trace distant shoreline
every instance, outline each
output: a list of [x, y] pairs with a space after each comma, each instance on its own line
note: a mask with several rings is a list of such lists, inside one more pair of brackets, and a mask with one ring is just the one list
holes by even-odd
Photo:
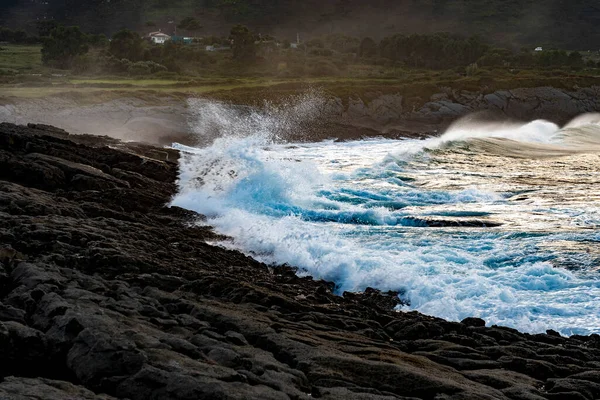
[[[546, 87], [500, 90], [487, 94], [446, 89], [412, 106], [413, 99], [399, 92], [351, 92], [343, 98], [326, 90], [306, 86], [281, 93], [280, 101], [288, 102], [295, 97], [310, 93], [324, 103], [317, 123], [302, 131], [286, 133], [283, 139], [291, 141], [317, 141], [326, 139], [353, 140], [369, 137], [404, 138], [418, 138], [439, 135], [451, 124], [460, 118], [478, 113], [477, 118], [496, 121], [529, 121], [535, 119], [545, 119], [561, 125], [580, 115], [600, 110], [600, 85], [569, 90]], [[87, 88], [80, 92], [59, 92], [46, 97], [6, 96], [0, 102], [0, 122], [24, 124], [30, 122], [54, 125], [74, 133], [88, 133], [164, 145], [174, 142], [196, 145], [200, 136], [192, 134], [190, 126], [197, 117], [188, 105], [187, 98], [205, 98], [207, 102], [218, 101], [245, 106], [241, 99], [256, 96], [260, 97], [264, 92], [255, 88], [240, 89], [203, 94], [139, 91], [123, 91], [115, 89], [97, 91]], [[264, 107], [259, 103], [253, 107]]]

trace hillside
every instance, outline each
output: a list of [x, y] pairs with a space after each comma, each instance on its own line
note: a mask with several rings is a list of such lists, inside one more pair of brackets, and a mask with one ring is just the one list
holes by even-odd
[[225, 34], [233, 23], [244, 23], [259, 31], [293, 39], [299, 33], [306, 37], [329, 33], [339, 33], [380, 38], [393, 33], [434, 32], [445, 31], [470, 35], [477, 34], [504, 47], [539, 46], [586, 50], [600, 48], [600, 33], [595, 28], [600, 22], [600, 7], [596, 0], [553, 0], [542, 2], [530, 0], [419, 0], [374, 0], [368, 3], [356, 0], [305, 1], [287, 0], [110, 0], [96, 0], [85, 2], [70, 0], [11, 0], [0, 3], [0, 24], [32, 29], [34, 20], [53, 17], [66, 23], [85, 26], [90, 30], [109, 34], [123, 27], [153, 29], [145, 25], [150, 22], [167, 31], [174, 29], [170, 21], [178, 21], [187, 16], [196, 16], [204, 26], [200, 34]]

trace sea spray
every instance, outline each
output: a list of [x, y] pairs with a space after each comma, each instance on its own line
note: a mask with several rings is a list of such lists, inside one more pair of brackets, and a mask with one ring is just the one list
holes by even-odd
[[[206, 148], [177, 147], [181, 150], [179, 192], [172, 203], [208, 215], [207, 223], [234, 239], [223, 243], [273, 265], [286, 263], [300, 267], [300, 273], [335, 281], [337, 292], [362, 290], [368, 286], [401, 291], [408, 308], [456, 321], [471, 315], [483, 318], [490, 324], [503, 324], [535, 333], [552, 327], [565, 334], [600, 332], [600, 278], [590, 269], [600, 258], [593, 248], [599, 237], [588, 229], [600, 221], [597, 207], [576, 201], [580, 188], [576, 183], [558, 191], [550, 180], [565, 173], [565, 161], [581, 174], [595, 174], [586, 155], [544, 162], [533, 159], [516, 160], [483, 153], [477, 154], [448, 144], [486, 138], [491, 133], [473, 131], [470, 135], [450, 133], [444, 140], [370, 140], [342, 143], [329, 142], [290, 145], [279, 142], [279, 129], [287, 123], [274, 121], [287, 113], [249, 110], [229, 121], [226, 106], [218, 137]], [[528, 142], [537, 144], [561, 130], [542, 122], [521, 126], [521, 132], [532, 132]], [[483, 220], [499, 222], [501, 227], [461, 226], [460, 222]], [[433, 218], [442, 224], [434, 228], [426, 223]], [[511, 137], [514, 142], [519, 136], [511, 131], [500, 135]], [[544, 190], [545, 181], [553, 185], [553, 191]], [[402, 221], [426, 221], [422, 224], [409, 224]], [[578, 225], [571, 223], [579, 215]], [[563, 265], [576, 266], [569, 271]]]
[[237, 105], [200, 98], [189, 98], [188, 105], [191, 116], [188, 122], [191, 131], [196, 134], [199, 142], [203, 144], [210, 144], [215, 139], [225, 137], [249, 137], [260, 138], [264, 144], [282, 142], [308, 136], [311, 132], [325, 122], [331, 115], [332, 110], [330, 106], [331, 102], [319, 89], [311, 89], [301, 94], [287, 97], [278, 102], [264, 101], [261, 108]]

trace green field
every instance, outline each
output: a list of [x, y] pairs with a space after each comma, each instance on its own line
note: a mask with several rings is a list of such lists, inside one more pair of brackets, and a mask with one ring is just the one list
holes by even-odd
[[335, 76], [291, 77], [234, 74], [230, 71], [222, 71], [221, 75], [198, 69], [194, 75], [172, 74], [167, 78], [162, 77], [104, 76], [79, 75], [69, 71], [52, 70], [41, 64], [40, 46], [3, 45], [0, 51], [0, 102], [13, 98], [33, 98], [49, 96], [73, 96], [84, 105], [125, 96], [131, 96], [148, 99], [170, 96], [183, 97], [199, 95], [221, 99], [241, 104], [253, 104], [268, 100], [276, 101], [312, 87], [345, 100], [354, 97], [359, 97], [366, 101], [387, 93], [398, 93], [404, 95], [407, 106], [421, 104], [428, 101], [431, 95], [450, 89], [486, 93], [502, 89], [547, 86], [569, 89], [600, 84], [599, 69], [573, 71], [566, 69], [480, 69], [468, 77], [453, 70], [438, 71], [359, 64], [348, 65]]
[[38, 72], [43, 68], [41, 58], [41, 46], [11, 45], [0, 45], [0, 71], [5, 70], [3, 71], [11, 70], [18, 71], [23, 73], [28, 72]]

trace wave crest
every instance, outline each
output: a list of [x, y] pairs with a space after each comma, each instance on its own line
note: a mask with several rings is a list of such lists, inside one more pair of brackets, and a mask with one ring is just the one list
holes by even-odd
[[456, 122], [440, 137], [424, 141], [423, 148], [427, 149], [466, 150], [479, 153], [485, 153], [507, 157], [524, 158], [553, 158], [585, 153], [595, 153], [600, 152], [600, 114], [595, 113], [578, 116], [562, 128], [551, 122], [543, 120], [537, 120], [527, 123], [505, 122], [484, 122], [472, 117], [466, 117]]

